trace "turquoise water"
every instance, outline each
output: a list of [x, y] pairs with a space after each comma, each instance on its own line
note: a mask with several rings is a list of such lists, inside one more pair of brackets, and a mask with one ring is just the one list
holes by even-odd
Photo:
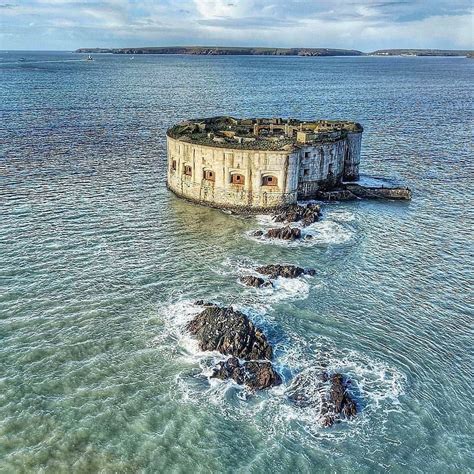
[[[472, 219], [470, 195], [472, 188], [473, 62], [463, 58], [326, 58], [134, 56], [97, 55], [92, 63], [73, 53], [0, 53], [0, 216], [0, 472], [20, 472], [472, 472], [472, 358], [470, 354], [472, 337]], [[355, 119], [365, 125], [361, 173], [405, 183], [413, 189], [412, 203], [362, 202], [324, 205], [324, 219], [309, 229], [316, 238], [303, 244], [278, 244], [251, 238], [251, 231], [269, 225], [266, 217], [240, 218], [180, 201], [166, 190], [165, 129], [184, 118], [219, 114]], [[237, 306], [264, 328], [276, 350], [276, 364], [286, 380], [282, 386], [252, 397], [232, 384], [208, 382], [207, 375], [216, 355], [201, 354], [182, 328], [195, 311], [192, 302], [201, 298]], [[324, 368], [350, 375], [361, 411], [356, 420], [325, 429], [318, 426], [316, 412], [291, 406], [284, 395], [295, 373]], [[237, 283], [239, 275], [258, 263], [292, 263], [317, 269], [316, 277], [278, 283], [275, 290], [246, 289]]]

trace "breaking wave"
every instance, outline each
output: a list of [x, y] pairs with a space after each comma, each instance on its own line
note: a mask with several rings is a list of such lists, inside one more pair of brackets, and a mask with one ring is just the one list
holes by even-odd
[[291, 227], [298, 227], [301, 229], [302, 239], [295, 241], [287, 241], [279, 239], [271, 239], [264, 236], [254, 236], [255, 230], [261, 230], [265, 233], [271, 228], [282, 227], [282, 224], [274, 222], [271, 216], [267, 215], [261, 215], [257, 216], [257, 221], [260, 227], [246, 232], [246, 236], [250, 239], [263, 244], [272, 244], [291, 247], [300, 246], [306, 246], [335, 245], [344, 244], [350, 241], [354, 238], [355, 232], [355, 228], [348, 223], [354, 220], [354, 215], [347, 211], [325, 211], [323, 218], [319, 221], [312, 224], [306, 227], [297, 222], [291, 224]]
[[[214, 366], [227, 357], [215, 352], [202, 352], [194, 339], [187, 334], [184, 326], [203, 309], [187, 299], [163, 306], [159, 309], [161, 334], [153, 339], [152, 345], [161, 351], [166, 351], [175, 356], [181, 368], [174, 380], [174, 397], [181, 403], [210, 407], [222, 417], [251, 424], [263, 436], [270, 438], [283, 435], [310, 445], [322, 439], [340, 440], [350, 436], [369, 436], [374, 430], [381, 431], [390, 412], [400, 410], [400, 398], [405, 392], [406, 376], [397, 369], [357, 351], [338, 347], [330, 339], [323, 337], [309, 339], [287, 331], [284, 337], [277, 341], [271, 341], [275, 350], [274, 366], [284, 379], [282, 385], [261, 392], [253, 393], [231, 380], [225, 381], [210, 378]], [[329, 429], [321, 427], [319, 410], [320, 384], [315, 376], [323, 372], [334, 373], [339, 372], [351, 380], [349, 391], [357, 403], [359, 411], [357, 417], [349, 422], [343, 421]], [[315, 403], [305, 407], [295, 405], [289, 398], [294, 388], [293, 384], [295, 376], [303, 373], [309, 382], [309, 392], [313, 394]], [[265, 314], [234, 306], [244, 312], [265, 331]]]
[[321, 284], [316, 277], [305, 275], [293, 279], [280, 277], [271, 280], [273, 285], [268, 287], [255, 288], [246, 286], [239, 281], [240, 277], [249, 275], [258, 276], [268, 279], [267, 275], [260, 275], [255, 268], [264, 263], [259, 263], [247, 258], [237, 259], [233, 259], [227, 258], [223, 263], [221, 269], [216, 270], [217, 273], [234, 278], [241, 288], [241, 295], [243, 295], [247, 305], [253, 301], [259, 307], [264, 306], [267, 310], [269, 303], [274, 303], [286, 300], [301, 300], [307, 298], [311, 287], [319, 287]]

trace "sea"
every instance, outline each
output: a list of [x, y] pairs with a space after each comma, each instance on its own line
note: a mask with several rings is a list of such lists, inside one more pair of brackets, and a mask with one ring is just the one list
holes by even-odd
[[[0, 472], [129, 473], [463, 473], [474, 472], [472, 453], [473, 220], [472, 207], [473, 157], [474, 61], [461, 57], [302, 57], [135, 55], [95, 54], [92, 61], [72, 52], [1, 51], [0, 64]], [[323, 219], [304, 230], [314, 238], [291, 244], [254, 237], [252, 232], [272, 226], [269, 216], [239, 216], [182, 201], [166, 189], [166, 129], [180, 120], [218, 115], [355, 120], [364, 126], [361, 168], [361, 181], [383, 180], [412, 188], [411, 202], [377, 201], [334, 202], [322, 205]], [[184, 326], [199, 311], [193, 303], [200, 299], [234, 307], [243, 312], [264, 331], [275, 350], [274, 364], [283, 377], [283, 385], [254, 394], [235, 384], [208, 378], [219, 354], [202, 352]], [[350, 391], [360, 409], [357, 417], [324, 429], [315, 408], [294, 406], [287, 393], [298, 373], [341, 373], [352, 381]], [[238, 278], [269, 262], [293, 264], [317, 270], [315, 276], [276, 281], [274, 288], [255, 289], [242, 286]]]

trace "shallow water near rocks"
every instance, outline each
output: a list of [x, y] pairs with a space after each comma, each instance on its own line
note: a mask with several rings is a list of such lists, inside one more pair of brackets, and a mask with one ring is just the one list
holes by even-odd
[[[468, 207], [472, 170], [473, 62], [462, 58], [325, 58], [136, 56], [97, 55], [92, 63], [70, 53], [21, 53], [0, 53], [0, 153], [0, 471], [121, 472], [338, 472], [468, 472], [473, 469], [470, 454], [472, 308], [468, 298], [472, 275], [471, 218]], [[165, 129], [181, 119], [222, 114], [354, 119], [365, 125], [361, 170], [367, 183], [376, 177], [411, 186], [414, 195], [411, 203], [361, 201], [323, 205], [323, 220], [306, 228], [313, 240], [287, 244], [250, 237], [253, 230], [270, 226], [268, 217], [243, 218], [180, 201], [166, 190]], [[254, 395], [233, 384], [207, 380], [218, 354], [202, 353], [182, 328], [198, 309], [192, 303], [200, 298], [232, 306], [244, 312], [265, 331], [275, 348], [275, 363], [285, 383], [267, 392]], [[356, 420], [321, 429], [316, 409], [294, 407], [286, 397], [294, 375], [313, 370], [345, 373], [353, 382], [352, 392], [361, 410]], [[267, 263], [287, 263], [316, 269], [316, 276], [277, 282], [274, 289], [245, 288], [237, 278]]]

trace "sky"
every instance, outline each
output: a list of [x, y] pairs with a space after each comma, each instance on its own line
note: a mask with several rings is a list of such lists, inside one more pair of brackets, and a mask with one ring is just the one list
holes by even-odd
[[387, 48], [474, 49], [474, 0], [193, 0], [0, 0], [0, 49], [41, 50], [72, 50], [82, 47], [125, 47], [185, 45], [216, 46], [324, 47], [333, 48], [356, 49], [367, 52]]

